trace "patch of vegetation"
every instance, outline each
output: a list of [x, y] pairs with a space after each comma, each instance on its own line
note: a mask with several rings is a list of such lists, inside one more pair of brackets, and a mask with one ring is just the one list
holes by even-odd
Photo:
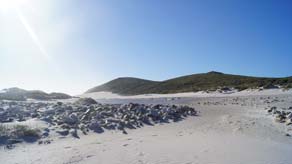
[[0, 144], [6, 144], [8, 140], [21, 141], [34, 141], [40, 137], [41, 130], [36, 128], [31, 128], [27, 126], [23, 125], [18, 125], [10, 126], [2, 124], [0, 124]]
[[292, 88], [292, 83], [288, 83], [290, 84], [284, 85], [284, 89], [288, 89]]
[[114, 80], [113, 80], [105, 84], [91, 89], [86, 92], [88, 93], [102, 91], [109, 91], [115, 93], [130, 95], [134, 93], [143, 93], [148, 90], [152, 90], [153, 86], [157, 84], [159, 84], [159, 82], [135, 78], [119, 78]]
[[8, 136], [9, 132], [9, 131], [8, 127], [1, 124], [0, 125], [0, 137]]
[[40, 137], [40, 133], [41, 131], [39, 129], [35, 128], [31, 128], [27, 126], [21, 125], [15, 125], [17, 126], [13, 126], [12, 131], [12, 135], [13, 133], [14, 137], [18, 138], [27, 137], [38, 137], [36, 138]]
[[255, 77], [236, 75], [226, 74], [212, 71], [212, 72], [200, 74], [196, 74], [185, 76], [180, 77], [159, 82], [135, 78], [119, 78], [97, 87], [91, 89], [86, 92], [87, 93], [103, 91], [107, 91], [124, 95], [134, 95], [141, 94], [158, 93], [162, 94], [173, 93], [185, 92], [208, 91], [215, 90], [224, 87], [230, 87], [237, 89], [241, 91], [246, 89], [251, 88], [251, 89], [260, 87], [267, 88], [272, 88], [278, 85], [283, 86], [287, 88], [292, 88], [292, 77], [280, 78], [271, 78]]

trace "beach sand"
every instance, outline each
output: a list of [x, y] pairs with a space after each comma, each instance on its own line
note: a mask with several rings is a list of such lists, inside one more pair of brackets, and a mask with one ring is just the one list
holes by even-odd
[[131, 102], [153, 104], [159, 103], [166, 104], [173, 104], [188, 105], [194, 107], [199, 112], [198, 116], [191, 116], [179, 122], [160, 124], [152, 126], [147, 126], [137, 129], [127, 130], [128, 134], [124, 134], [120, 131], [106, 131], [101, 134], [91, 133], [87, 135], [81, 135], [79, 139], [68, 137], [61, 138], [57, 137], [53, 139], [52, 143], [47, 145], [39, 145], [36, 143], [22, 143], [17, 145], [14, 149], [8, 150], [1, 148], [0, 155], [0, 164], [7, 164], [23, 163], [32, 164], [76, 164], [74, 163], [87, 164], [95, 163], [102, 164], [247, 164], [291, 164], [292, 142], [292, 138], [285, 135], [292, 132], [292, 125], [288, 126], [274, 121], [272, 116], [268, 114], [265, 108], [276, 106], [279, 108], [289, 108], [292, 104], [292, 96], [291, 91], [284, 92], [280, 90], [269, 90], [267, 91], [246, 91], [241, 93], [227, 94], [209, 94], [189, 93], [166, 95], [159, 95], [145, 96], [145, 95], [126, 97], [121, 96], [117, 97], [101, 97], [91, 96], [103, 103], [124, 103]]

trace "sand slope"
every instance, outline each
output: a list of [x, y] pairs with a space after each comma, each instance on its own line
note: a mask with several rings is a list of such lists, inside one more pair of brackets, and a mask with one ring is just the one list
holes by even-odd
[[117, 94], [109, 92], [99, 92], [87, 93], [80, 95], [77, 96], [81, 97], [90, 97], [96, 99], [132, 99], [151, 98], [159, 98], [163, 97], [167, 98], [180, 97], [217, 97], [236, 96], [240, 96], [259, 95], [275, 95], [284, 94], [288, 95], [292, 94], [292, 89], [284, 91], [281, 89], [274, 89], [262, 90], [254, 89], [250, 89], [248, 90], [244, 90], [239, 92], [235, 91], [226, 92], [226, 93], [213, 92], [209, 93], [201, 91], [197, 92], [173, 93], [175, 94], [148, 94], [129, 96], [124, 96]]

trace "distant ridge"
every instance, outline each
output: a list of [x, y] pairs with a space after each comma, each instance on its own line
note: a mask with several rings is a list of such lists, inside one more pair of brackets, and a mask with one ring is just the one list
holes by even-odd
[[66, 99], [71, 98], [71, 96], [63, 93], [58, 93], [54, 92], [49, 94], [45, 92], [37, 90], [30, 90], [30, 91], [14, 87], [14, 88], [3, 89], [0, 93], [0, 100], [11, 100], [24, 101], [28, 99], [44, 100], [59, 99]]
[[103, 91], [111, 92], [123, 95], [132, 95], [154, 93], [166, 94], [167, 93], [191, 92], [211, 90], [215, 90], [224, 87], [231, 87], [240, 90], [251, 88], [256, 88], [260, 87], [267, 88], [274, 88], [278, 86], [281, 86], [285, 88], [292, 88], [292, 77], [277, 78], [255, 77], [239, 75], [225, 74], [221, 72], [211, 71], [207, 73], [194, 74], [175, 78], [163, 81], [153, 81], [142, 79], [130, 77], [123, 77], [115, 79], [104, 84], [96, 87], [92, 88], [85, 92], [86, 93], [98, 92]]

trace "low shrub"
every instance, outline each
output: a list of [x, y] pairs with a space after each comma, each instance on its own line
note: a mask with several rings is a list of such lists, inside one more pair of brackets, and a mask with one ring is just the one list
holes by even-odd
[[28, 126], [24, 125], [17, 125], [11, 126], [0, 124], [0, 137], [10, 138], [17, 139], [27, 137], [35, 137], [39, 138], [41, 130], [36, 128], [32, 128]]
[[15, 135], [16, 138], [29, 137], [40, 137], [40, 130], [35, 128], [31, 128], [27, 126], [21, 125], [17, 125], [15, 126], [14, 126], [12, 130], [12, 134]]

